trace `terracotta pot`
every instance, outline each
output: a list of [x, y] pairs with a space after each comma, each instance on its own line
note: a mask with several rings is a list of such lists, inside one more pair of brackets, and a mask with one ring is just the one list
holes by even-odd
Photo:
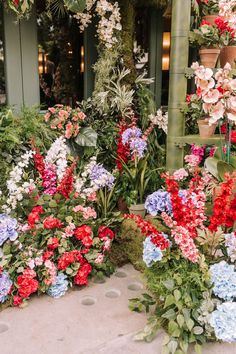
[[145, 210], [144, 204], [134, 204], [129, 207], [129, 213], [132, 214], [138, 215], [142, 217], [143, 218], [144, 218], [146, 213], [146, 208]]
[[117, 206], [119, 211], [123, 212], [123, 213], [128, 211], [128, 207], [126, 202], [122, 197], [118, 199]]
[[206, 119], [199, 120], [197, 121], [199, 129], [199, 133], [200, 137], [204, 138], [208, 138], [214, 135], [215, 130], [217, 125], [216, 123], [211, 125], [209, 125], [209, 118], [204, 118]]
[[215, 19], [220, 15], [205, 15], [207, 16], [203, 16], [202, 19], [203, 20], [207, 21], [208, 22], [212, 25], [215, 25]]
[[199, 50], [200, 60], [202, 65], [208, 68], [215, 68], [220, 52], [220, 49], [218, 48], [202, 48]]
[[232, 68], [236, 68], [235, 59], [236, 61], [236, 46], [228, 46], [221, 49], [220, 57], [220, 61], [221, 67], [223, 67], [228, 63], [230, 64]]

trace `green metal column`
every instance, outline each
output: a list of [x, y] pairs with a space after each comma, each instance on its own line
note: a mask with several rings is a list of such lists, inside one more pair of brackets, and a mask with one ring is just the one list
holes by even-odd
[[151, 8], [149, 13], [150, 17], [149, 28], [150, 32], [149, 39], [149, 48], [150, 46], [149, 55], [150, 55], [149, 62], [149, 77], [153, 78], [154, 76], [155, 80], [150, 86], [150, 88], [153, 93], [157, 107], [161, 107], [161, 98], [162, 76], [162, 53], [163, 31], [163, 16], [162, 11]]
[[183, 167], [183, 150], [175, 146], [174, 141], [174, 137], [180, 136], [184, 136], [184, 117], [180, 110], [185, 100], [187, 88], [187, 81], [184, 74], [185, 69], [188, 65], [189, 41], [188, 40], [190, 24], [191, 8], [191, 0], [172, 0], [172, 12], [171, 35], [170, 75], [169, 92], [168, 113], [169, 115], [167, 145], [167, 169], [171, 171]]

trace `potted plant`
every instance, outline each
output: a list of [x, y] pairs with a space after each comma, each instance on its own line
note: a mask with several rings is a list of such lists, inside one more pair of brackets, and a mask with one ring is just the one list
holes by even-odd
[[[223, 69], [218, 69], [214, 76], [213, 69], [203, 67], [196, 62], [192, 64], [192, 69], [194, 70], [195, 80], [196, 88], [197, 86], [196, 94], [199, 99], [199, 103], [197, 99], [197, 101], [200, 106], [199, 110], [201, 120], [204, 116], [204, 114], [201, 118], [202, 110], [203, 110], [205, 114], [205, 118], [208, 122], [208, 125], [213, 126], [219, 123], [226, 122], [230, 129], [234, 123], [236, 119], [236, 80], [230, 77], [231, 67], [228, 63]], [[200, 108], [202, 103], [202, 109]]]
[[229, 21], [226, 20], [222, 17], [217, 17], [215, 21], [216, 25], [219, 30], [221, 43], [223, 48], [221, 50], [220, 57], [220, 61], [221, 67], [224, 67], [228, 62], [231, 66], [231, 67], [235, 68], [236, 50], [236, 30]]
[[202, 66], [203, 65], [206, 67], [213, 68], [215, 67], [220, 53], [220, 48], [221, 44], [220, 33], [218, 27], [204, 20], [203, 20], [200, 25], [198, 29], [194, 29], [193, 31], [190, 31], [189, 38], [190, 43], [194, 46], [199, 47], [199, 53]]
[[207, 21], [211, 24], [214, 25], [215, 18], [218, 16], [219, 12], [219, 0], [197, 0], [199, 8], [199, 12], [202, 19]]

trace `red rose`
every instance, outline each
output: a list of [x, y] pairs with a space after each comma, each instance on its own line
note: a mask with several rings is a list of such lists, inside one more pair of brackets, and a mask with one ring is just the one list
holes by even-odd
[[100, 239], [104, 239], [108, 237], [109, 238], [112, 240], [114, 237], [115, 236], [113, 231], [110, 229], [104, 226], [100, 226], [98, 232], [99, 232], [98, 236]]
[[53, 250], [57, 248], [58, 248], [59, 244], [59, 240], [55, 237], [53, 237], [49, 239], [49, 242], [47, 246], [49, 250]]
[[93, 241], [92, 239], [92, 235], [93, 233], [91, 227], [87, 225], [83, 225], [81, 226], [76, 228], [74, 234], [76, 238], [82, 242], [85, 247], [91, 247]]
[[88, 276], [92, 270], [92, 266], [88, 263], [86, 263], [80, 267], [74, 279], [74, 283], [77, 285], [87, 285], [88, 281]]
[[45, 229], [62, 228], [63, 225], [59, 219], [52, 217], [54, 216], [50, 216], [48, 217], [44, 220], [43, 225]]
[[13, 304], [14, 306], [18, 306], [21, 305], [23, 300], [22, 299], [19, 295], [15, 295], [13, 298]]
[[53, 252], [51, 251], [45, 251], [42, 256], [43, 257], [43, 261], [45, 261], [49, 259], [53, 256]]

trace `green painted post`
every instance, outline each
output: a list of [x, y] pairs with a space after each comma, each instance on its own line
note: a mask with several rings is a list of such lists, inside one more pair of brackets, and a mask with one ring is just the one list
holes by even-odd
[[187, 81], [184, 73], [185, 69], [188, 65], [189, 41], [188, 40], [190, 24], [191, 8], [191, 0], [172, 0], [172, 12], [171, 35], [170, 75], [169, 90], [168, 115], [169, 114], [167, 145], [167, 161], [166, 168], [171, 171], [183, 167], [183, 148], [181, 149], [175, 145], [174, 138], [178, 136], [184, 136], [184, 118], [181, 112], [181, 108], [185, 100], [187, 88]]

